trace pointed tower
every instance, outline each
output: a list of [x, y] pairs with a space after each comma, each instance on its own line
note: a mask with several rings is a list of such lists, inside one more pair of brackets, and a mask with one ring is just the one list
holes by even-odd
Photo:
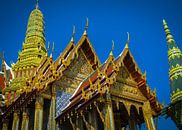
[[163, 20], [164, 30], [166, 34], [166, 37], [168, 49], [168, 56], [169, 70], [170, 86], [171, 100], [171, 104], [169, 104], [169, 106], [164, 109], [168, 116], [170, 116], [172, 119], [176, 124], [179, 129], [181, 129], [182, 127], [182, 54], [180, 49], [177, 45], [171, 33], [165, 20]]
[[18, 60], [16, 63], [13, 67], [13, 71], [15, 72], [15, 78], [27, 77], [31, 75], [32, 75], [36, 68], [40, 63], [43, 57], [44, 57], [47, 55], [47, 51], [45, 46], [45, 42], [44, 25], [44, 18], [42, 13], [39, 9], [38, 7], [38, 3], [37, 2], [36, 7], [31, 13], [29, 17], [26, 34], [25, 39], [23, 43], [22, 51], [20, 53], [19, 51]]
[[26, 87], [26, 83], [27, 79], [34, 75], [36, 72], [37, 67], [39, 66], [43, 58], [44, 58], [47, 56], [47, 52], [45, 44], [44, 24], [44, 19], [43, 15], [38, 6], [38, 1], [35, 8], [33, 11], [32, 11], [29, 17], [28, 22], [26, 33], [26, 35], [22, 46], [22, 50], [18, 53], [18, 59], [16, 63], [12, 65], [12, 69], [14, 74], [14, 78], [9, 86], [10, 87], [6, 87], [5, 92], [6, 100], [8, 101], [14, 98], [10, 98], [8, 99], [7, 97], [15, 96], [15, 97], [21, 93], [24, 87], [25, 88]]

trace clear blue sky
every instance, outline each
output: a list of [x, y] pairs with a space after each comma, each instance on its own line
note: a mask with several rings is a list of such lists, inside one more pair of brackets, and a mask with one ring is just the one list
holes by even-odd
[[[182, 26], [182, 0], [76, 0], [39, 0], [39, 6], [45, 17], [45, 25], [46, 43], [55, 41], [55, 52], [53, 56], [55, 60], [60, 53], [66, 46], [70, 40], [72, 33], [72, 28], [74, 24], [76, 27], [76, 32], [75, 41], [78, 41], [82, 34], [85, 26], [85, 18], [89, 17], [89, 25], [88, 34], [94, 48], [101, 61], [104, 62], [108, 55], [111, 48], [111, 40], [115, 40], [115, 47], [114, 54], [116, 58], [123, 49], [127, 38], [126, 32], [130, 32], [131, 38], [130, 49], [142, 72], [147, 71], [147, 77], [148, 83], [152, 90], [156, 87], [157, 91], [157, 95], [160, 102], [169, 103], [169, 89], [168, 72], [167, 49], [165, 35], [163, 30], [162, 19], [166, 19], [173, 35], [179, 47], [182, 48]], [[19, 50], [21, 50], [23, 39], [24, 41], [28, 18], [30, 13], [35, 7], [36, 0], [1, 0], [0, 7], [0, 51], [4, 51], [6, 60], [9, 65], [11, 61], [16, 62]], [[159, 130], [163, 129], [168, 130], [173, 130], [177, 129], [174, 124], [170, 119], [166, 120], [161, 117], [160, 118], [158, 125]]]

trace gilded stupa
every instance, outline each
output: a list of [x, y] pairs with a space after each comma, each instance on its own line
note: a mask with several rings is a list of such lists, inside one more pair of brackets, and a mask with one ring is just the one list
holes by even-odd
[[[45, 30], [44, 23], [44, 18], [42, 13], [39, 9], [38, 4], [37, 2], [36, 7], [31, 13], [29, 17], [28, 22], [26, 34], [25, 39], [22, 46], [22, 50], [18, 53], [18, 59], [16, 63], [14, 64], [12, 64], [12, 69], [14, 73], [14, 78], [12, 82], [8, 88], [7, 86], [5, 90], [6, 96], [11, 95], [10, 97], [19, 95], [20, 91], [26, 86], [26, 81], [27, 79], [35, 74], [37, 68], [40, 64], [43, 58], [44, 58], [47, 56], [47, 52], [45, 44], [45, 37], [44, 28]], [[9, 100], [11, 99], [6, 99]]]

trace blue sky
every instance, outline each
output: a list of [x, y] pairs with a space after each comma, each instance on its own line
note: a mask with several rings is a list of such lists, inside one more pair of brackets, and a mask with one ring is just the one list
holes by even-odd
[[[157, 89], [157, 95], [160, 102], [164, 101], [165, 105], [170, 102], [169, 95], [168, 65], [167, 56], [167, 49], [164, 31], [163, 30], [162, 19], [166, 19], [166, 20], [179, 47], [182, 48], [182, 36], [182, 25], [181, 27], [182, 19], [182, 0], [76, 0], [39, 0], [39, 6], [45, 17], [45, 23], [46, 45], [48, 41], [55, 43], [55, 51], [53, 55], [54, 59], [58, 57], [60, 53], [67, 45], [71, 38], [73, 25], [76, 25], [76, 30], [75, 41], [77, 42], [83, 33], [87, 16], [89, 19], [88, 35], [97, 54], [101, 61], [104, 62], [108, 55], [112, 45], [111, 41], [115, 40], [115, 48], [113, 52], [116, 58], [123, 49], [125, 45], [127, 37], [126, 32], [130, 32], [131, 40], [129, 45], [130, 49], [142, 72], [147, 71], [147, 81], [152, 90], [155, 88]], [[29, 14], [35, 7], [36, 0], [1, 0], [0, 9], [0, 51], [5, 51], [5, 58], [8, 64], [12, 61], [16, 62], [19, 50], [21, 50], [23, 39], [24, 41]], [[174, 124], [170, 119], [166, 120], [161, 117], [158, 124], [159, 129], [173, 130], [177, 129]]]

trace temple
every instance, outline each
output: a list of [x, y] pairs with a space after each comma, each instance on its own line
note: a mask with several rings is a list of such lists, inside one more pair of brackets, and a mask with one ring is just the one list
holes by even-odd
[[166, 116], [166, 118], [169, 117], [175, 122], [176, 126], [180, 129], [182, 129], [182, 54], [180, 49], [177, 45], [171, 33], [165, 20], [163, 20], [164, 30], [166, 34], [166, 37], [168, 49], [168, 58], [169, 68], [169, 72], [170, 88], [171, 102], [168, 106], [163, 109], [162, 114]]
[[[44, 30], [44, 18], [37, 3], [35, 8], [31, 13], [29, 17], [25, 39], [22, 45], [22, 50], [18, 54], [18, 59], [16, 63], [12, 64], [12, 78], [6, 78], [6, 69], [0, 72], [2, 78], [0, 86], [2, 87], [1, 100], [2, 104], [0, 108], [1, 112], [0, 117], [0, 129], [5, 130], [54, 130], [58, 129], [63, 130], [127, 130], [125, 129], [135, 130], [140, 129], [142, 124], [146, 124], [146, 129], [151, 130], [157, 130], [157, 125], [155, 120], [160, 115], [164, 105], [159, 103], [156, 96], [156, 90], [152, 91], [147, 83], [146, 73], [142, 73], [133, 56], [129, 48], [129, 35], [122, 52], [116, 58], [113, 54], [114, 44], [110, 52], [108, 52], [108, 57], [104, 63], [101, 63], [90, 41], [87, 33], [88, 29], [88, 20], [87, 20], [85, 29], [79, 41], [76, 44], [74, 39], [75, 29], [73, 29], [73, 33], [71, 38], [63, 52], [62, 51], [55, 61], [54, 59], [53, 61], [52, 54], [48, 55], [48, 51], [49, 47], [46, 48]], [[164, 22], [168, 40], [172, 44], [169, 44], [169, 49], [175, 49], [176, 54], [169, 50], [169, 60], [171, 57], [170, 67], [172, 102], [176, 102], [181, 99], [180, 92], [181, 79], [178, 80], [178, 71], [181, 75], [181, 60], [175, 57], [181, 57], [181, 51], [177, 47], [168, 30], [166, 22], [165, 24]]]

